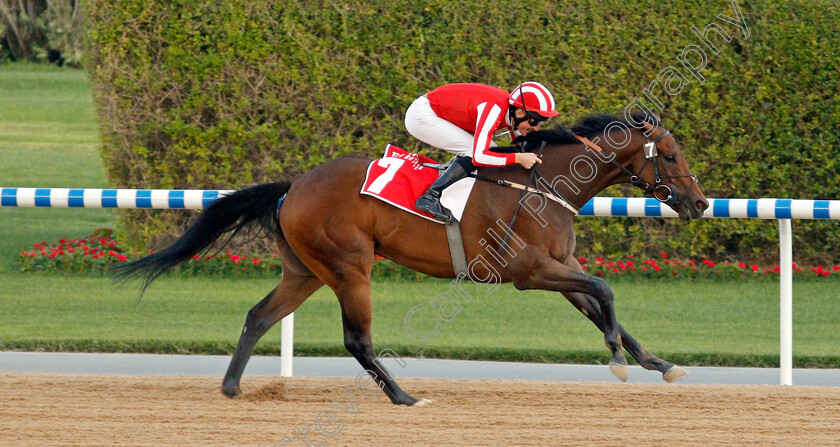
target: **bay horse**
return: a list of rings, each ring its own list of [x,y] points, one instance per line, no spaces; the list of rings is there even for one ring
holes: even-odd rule
[[[326,284],[335,292],[341,307],[345,346],[395,405],[419,405],[429,401],[407,395],[376,357],[371,336],[371,271],[376,254],[421,273],[442,278],[456,278],[444,226],[401,210],[379,200],[359,193],[372,158],[350,155],[337,158],[291,180],[254,186],[217,199],[202,211],[181,237],[164,250],[116,268],[116,279],[144,276],[142,291],[162,273],[204,251],[216,241],[255,226],[275,239],[281,259],[282,275],[278,285],[248,312],[242,331],[222,384],[222,392],[231,398],[240,395],[240,378],[258,340],[276,323],[297,309],[309,296]],[[632,183],[674,209],[683,221],[700,217],[709,206],[675,139],[654,116],[635,116],[628,120],[605,115],[585,117],[568,130],[562,127],[528,134],[529,150],[541,153],[542,163],[535,166],[539,175],[515,165],[502,168],[478,168],[478,177],[485,181],[476,181],[460,222],[466,258],[473,259],[484,251],[484,231],[498,221],[515,222],[512,231],[521,245],[513,257],[496,241],[489,241],[502,257],[503,264],[491,257],[486,258],[502,282],[511,282],[518,290],[537,289],[559,292],[604,333],[606,345],[611,353],[610,369],[622,382],[628,378],[624,349],[645,369],[659,371],[668,383],[686,376],[687,371],[650,353],[619,324],[615,313],[613,292],[603,279],[586,275],[574,254],[575,244],[573,207],[578,209],[610,184]],[[537,185],[542,191],[530,193],[563,198],[571,208],[547,201],[539,219],[524,213],[514,220],[523,191],[505,186],[512,183]],[[580,169],[581,157],[589,158],[589,170]]]

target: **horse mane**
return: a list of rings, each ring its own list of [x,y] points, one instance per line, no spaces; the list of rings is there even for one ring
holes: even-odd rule
[[[560,124],[552,129],[535,131],[531,132],[526,136],[517,138],[517,142],[524,141],[528,149],[537,146],[544,141],[549,144],[578,144],[581,142],[575,137],[578,136],[588,138],[603,132],[611,123],[616,122],[623,124],[628,128],[636,127],[623,118],[614,115],[600,114],[592,114],[581,118],[568,129]],[[657,117],[643,113],[637,113],[632,115],[632,119],[637,122],[646,121],[657,126],[660,125],[660,121]]]

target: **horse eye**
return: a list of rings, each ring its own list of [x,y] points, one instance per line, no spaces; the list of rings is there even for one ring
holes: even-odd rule
[[[676,157],[673,155],[667,155],[663,158],[667,161],[670,162],[674,162],[676,161]]]

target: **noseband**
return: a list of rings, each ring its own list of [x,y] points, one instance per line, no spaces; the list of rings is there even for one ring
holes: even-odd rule
[[[663,179],[686,177],[691,177],[693,181],[692,187],[699,182],[697,175],[691,173],[687,174],[671,175],[662,176],[658,160],[659,152],[656,143],[671,133],[666,129],[664,133],[658,137],[652,140],[645,133],[644,153],[645,151],[645,162],[636,174],[634,173],[618,162],[614,158],[610,161],[624,171],[630,178],[630,184],[650,195],[657,200],[670,206],[674,206],[680,203],[680,198],[670,187],[662,182]],[[641,178],[641,174],[651,159],[654,167],[655,179],[653,184],[648,183]],[[591,148],[600,151],[601,153],[602,149],[594,143],[584,137],[576,136],[576,138]]]

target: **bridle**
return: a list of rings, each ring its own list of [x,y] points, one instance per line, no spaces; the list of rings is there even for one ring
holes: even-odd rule
[[[626,173],[630,179],[629,183],[645,192],[657,200],[670,206],[675,206],[680,203],[680,199],[670,186],[663,183],[662,180],[670,178],[691,177],[693,180],[692,187],[700,181],[694,173],[662,176],[658,160],[659,152],[656,143],[670,134],[670,131],[666,129],[664,133],[656,138],[651,140],[646,133],[644,146],[645,162],[635,174],[613,158],[610,161]],[[642,179],[641,175],[650,160],[653,164],[655,177],[653,185]],[[587,146],[600,152],[604,151],[599,146],[586,138],[576,135],[575,137]]]
[[[624,171],[630,178],[630,183],[650,195],[657,200],[670,206],[675,206],[680,203],[680,199],[670,186],[663,184],[661,180],[669,178],[691,177],[693,181],[692,187],[699,182],[698,178],[694,173],[662,176],[658,161],[659,152],[656,143],[671,133],[666,128],[663,134],[652,140],[645,134],[644,150],[645,154],[645,162],[636,174],[618,162],[613,157],[610,161]],[[528,193],[534,193],[556,202],[578,215],[579,209],[569,200],[554,190],[546,192],[540,190],[538,179],[542,177],[535,164],[531,169],[527,185],[522,185],[501,179],[493,179],[474,174],[469,175],[481,181],[486,181],[506,187],[511,187],[524,190],[501,245],[503,251],[507,247],[512,230],[522,206],[523,200]],[[653,161],[655,180],[653,185],[643,180],[641,174],[651,160]],[[587,146],[599,152],[604,152],[601,147],[584,137],[574,135],[577,139]],[[547,142],[543,141],[536,155],[541,156],[546,147]],[[534,187],[528,186],[534,183]]]

